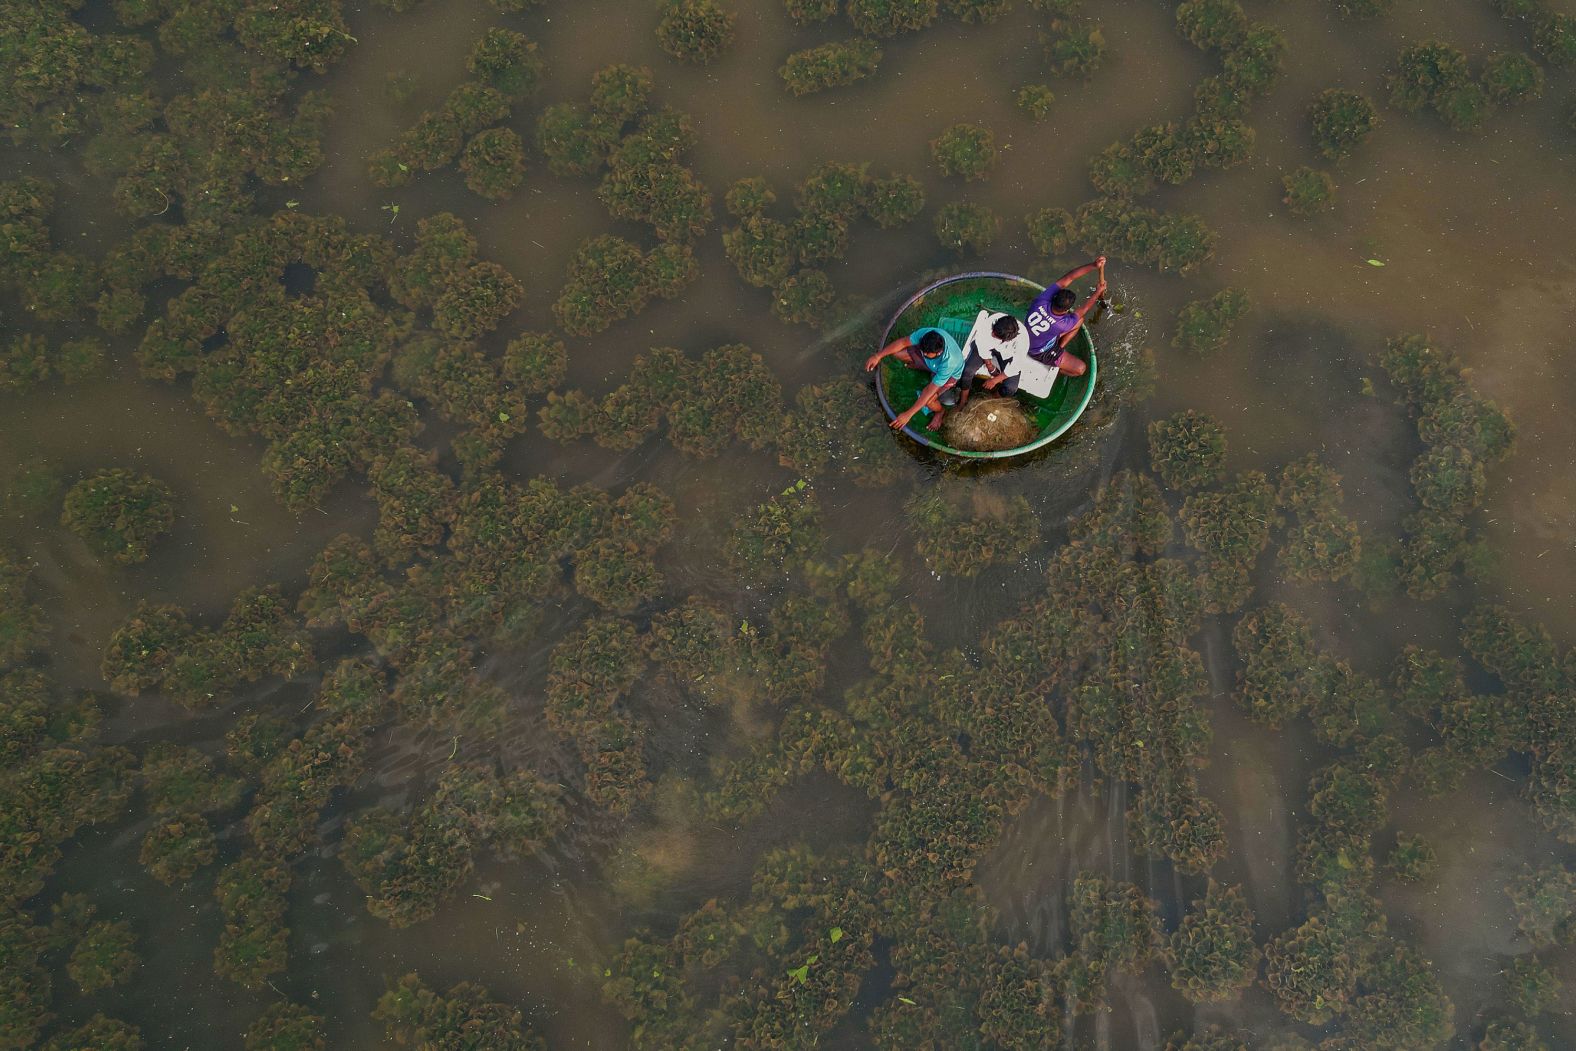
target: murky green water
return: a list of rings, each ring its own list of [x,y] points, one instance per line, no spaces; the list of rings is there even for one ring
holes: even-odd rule
[[[980,25],[947,0],[928,27],[892,36],[868,80],[793,98],[776,71],[790,52],[855,35],[846,15],[799,28],[776,0],[745,1],[716,61],[682,64],[657,46],[658,3],[548,1],[507,15],[483,0],[424,0],[405,13],[357,0],[16,1],[0,18],[0,101],[15,135],[0,143],[0,478],[1,894],[0,1047],[134,1047],[163,1048],[580,1047],[1389,1048],[1574,1046],[1576,686],[1575,403],[1572,76],[1535,30],[1559,5],[1507,21],[1488,0],[1401,1],[1373,21],[1344,20],[1334,3],[1246,3],[1243,19],[1284,37],[1283,73],[1239,111],[1256,136],[1244,162],[1138,192],[1132,206],[1203,219],[1214,253],[1179,276],[1087,231],[1047,258],[1024,225],[1033,212],[1094,202],[1089,159],[1151,123],[1188,121],[1197,85],[1234,61],[1182,39],[1172,4],[1019,2]],[[885,434],[873,391],[846,396],[891,309],[937,274],[987,268],[1048,280],[1104,251],[1119,311],[1097,324],[1102,384],[1082,429],[1050,454],[968,471]],[[667,242],[693,252],[694,277],[625,318],[626,291],[585,332],[554,308],[581,243],[607,233],[658,251],[652,224],[611,216],[597,188],[640,147],[638,117],[610,128],[588,175],[554,175],[536,133],[545,109],[587,102],[593,74],[614,62],[650,68],[649,110],[687,113],[694,139],[674,161],[711,193],[704,233]],[[830,161],[918,179],[927,203],[914,220],[883,230],[853,207],[847,242],[816,264],[836,294],[806,325],[773,316],[781,281],[747,284],[726,249],[728,187],[759,175],[778,195],[770,217],[795,222],[797,186]],[[467,55],[493,26],[527,35],[543,60],[538,86],[497,120],[525,141],[524,179],[505,200],[478,196],[452,162],[379,188],[367,165],[468,79]],[[1401,49],[1437,38],[1463,49],[1474,78],[1492,52],[1529,52],[1547,75],[1540,98],[1497,108],[1477,133],[1387,103]],[[123,566],[59,522],[66,488],[111,467],[167,485],[174,516],[145,561]],[[1154,461],[1147,428],[1187,409],[1224,427],[1225,462],[1196,493]],[[1377,104],[1378,127],[1340,162],[1314,150],[1307,108],[1328,87],[1360,92]],[[1230,287],[1252,303],[1214,355],[1174,347],[1178,310]],[[991,128],[999,155],[982,182],[943,178],[927,144],[959,121]],[[1004,221],[990,250],[956,256],[937,243],[935,216],[958,200],[985,205]],[[1039,38],[1095,24],[1108,52],[1088,79],[1053,76]],[[422,220],[455,215],[477,243],[472,259],[418,274]],[[30,348],[87,339],[108,351],[78,382],[29,375]],[[505,310],[435,304],[485,260],[519,283]],[[1306,165],[1334,174],[1334,209],[1300,219],[1282,202],[1281,175]],[[271,136],[309,91],[331,106],[297,171]],[[1361,561],[1320,550],[1324,572],[1295,573],[1296,545],[1313,523],[1361,536]],[[204,845],[181,871],[161,873],[148,838],[178,818]],[[1309,453],[1341,480],[1305,507],[1282,473]],[[249,633],[224,621],[238,595],[273,584],[281,605]],[[195,245],[124,276],[127,246],[161,229]],[[1413,464],[1432,450],[1483,470],[1462,497]],[[1509,454],[1485,449],[1484,415],[1438,423],[1439,401],[1514,421]],[[1416,333],[1437,350],[1418,385],[1388,342]],[[148,49],[119,80],[99,75],[112,34]],[[55,251],[93,264],[45,310]],[[1056,92],[1049,118],[1036,124],[1012,100],[1031,82]],[[564,359],[518,366],[527,333],[564,340]],[[250,760],[232,733],[255,716],[278,729]],[[1450,549],[1417,555],[1425,493]],[[135,633],[161,603],[186,611],[172,636]],[[98,298],[105,287],[147,297],[120,325]],[[1428,654],[1459,663],[1459,676],[1407,686]],[[316,1040],[262,1031],[293,1002]],[[129,926],[139,967],[93,959]],[[579,437],[552,406],[579,393],[593,409]],[[1397,837],[1422,836],[1428,861],[1398,875]],[[1188,1],[1180,14],[1232,24],[1237,4]],[[168,379],[153,356],[165,331],[187,354]],[[447,1004],[385,996],[410,973]],[[463,1032],[465,981],[494,1026]],[[272,109],[246,93],[295,67]],[[147,120],[120,127],[117,106],[146,91]],[[663,346],[689,356],[675,377],[644,355]],[[628,381],[636,408],[616,418],[603,398]],[[29,177],[53,185],[52,208],[23,202]],[[274,891],[229,892],[253,871],[279,881]],[[1230,887],[1251,915],[1221,924]],[[1292,628],[1254,633],[1285,607]]]

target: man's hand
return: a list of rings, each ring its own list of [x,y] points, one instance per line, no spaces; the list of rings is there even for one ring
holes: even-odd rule
[[[1107,262],[1107,257],[1102,255],[1097,257],[1096,261],[1096,265],[1099,270],[1103,271]]]
[[[895,430],[901,430],[907,427],[913,416],[913,413],[905,412],[897,415],[890,423],[890,427]]]
[[[869,357],[865,363],[865,368],[867,372],[871,372],[875,370],[882,359],[883,354],[879,352]]]
[[[1108,286],[1102,275],[1095,290],[1095,300],[1105,295]]]

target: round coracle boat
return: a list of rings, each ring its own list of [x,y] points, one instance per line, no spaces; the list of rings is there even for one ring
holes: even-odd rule
[[[887,325],[878,348],[887,346],[893,339],[926,327],[941,328],[963,345],[983,312],[1007,312],[1020,320],[1044,286],[1017,275],[995,272],[973,272],[945,277],[918,291],[899,308]],[[1095,388],[1097,367],[1094,344],[1087,324],[1080,326],[1066,350],[1087,361],[1087,371],[1079,376],[1055,375],[1046,393],[1033,393],[1023,388],[1014,396],[1032,424],[1033,438],[1010,448],[982,449],[959,448],[948,443],[942,432],[927,429],[928,410],[923,410],[902,432],[921,445],[964,459],[998,459],[1026,454],[1045,447],[1067,432],[1087,408]],[[888,420],[913,403],[929,380],[929,375],[889,356],[876,370],[876,390]]]

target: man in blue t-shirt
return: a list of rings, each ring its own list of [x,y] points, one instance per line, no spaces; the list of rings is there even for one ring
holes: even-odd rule
[[[932,418],[927,425],[930,430],[939,429],[946,405],[956,404],[955,386],[963,375],[965,358],[955,338],[937,328],[922,328],[894,341],[866,360],[866,371],[874,371],[885,357],[896,356],[909,367],[930,373],[930,381],[920,392],[913,405],[896,415],[890,425],[894,429],[903,430],[917,413],[926,408],[932,409]]]
[[[1030,337],[1029,356],[1048,365],[1056,366],[1066,376],[1079,376],[1087,371],[1087,362],[1065,351],[1089,311],[1105,293],[1107,287],[1104,273],[1105,257],[1101,256],[1095,261],[1070,271],[1034,299],[1025,318]],[[1068,286],[1088,274],[1098,271],[1098,284],[1095,292],[1082,306],[1074,309],[1078,295]]]

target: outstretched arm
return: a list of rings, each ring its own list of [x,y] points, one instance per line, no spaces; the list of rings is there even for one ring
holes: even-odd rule
[[[1067,288],[1074,282],[1090,273],[1103,270],[1107,258],[1102,255],[1094,261],[1070,271],[1063,275],[1056,283],[1062,287]]]
[[[1068,346],[1083,323],[1088,313],[1099,301],[1108,288],[1104,275],[1104,257],[1100,257],[1096,265],[1099,273],[1099,281],[1093,294],[1074,311],[1080,323],[1063,334],[1059,341],[1058,347],[1064,348]]]
[[[939,407],[938,396],[943,387],[933,381],[920,391],[914,403],[909,409],[897,414],[891,422],[890,426],[894,429],[900,430],[907,426],[912,419],[921,409],[928,408],[933,410]]]
[[[909,337],[905,336],[890,343],[880,351],[868,358],[865,364],[866,371],[874,371],[882,359],[904,352],[913,344]]]

